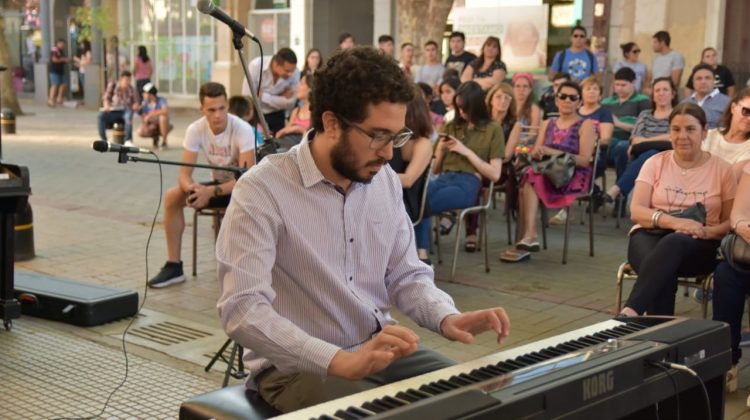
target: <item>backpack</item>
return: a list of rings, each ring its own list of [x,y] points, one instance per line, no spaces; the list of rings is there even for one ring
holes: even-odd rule
[[[593,64],[596,59],[593,54],[589,49],[584,49],[588,58],[589,62],[589,68],[590,74],[593,74]],[[562,68],[563,67],[568,47],[561,51],[562,53],[560,59],[558,63],[558,73],[564,72]]]

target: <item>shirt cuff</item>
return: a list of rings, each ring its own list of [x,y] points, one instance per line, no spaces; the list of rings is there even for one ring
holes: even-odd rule
[[[337,346],[316,338],[311,338],[303,345],[301,357],[298,362],[298,369],[302,372],[306,372],[319,375],[324,377],[328,375],[328,368],[334,356],[341,348]]]
[[[440,328],[442,322],[447,316],[452,315],[459,315],[461,312],[457,310],[454,306],[446,303],[440,303],[434,307],[434,311],[435,315],[434,320],[434,326],[432,326],[432,330],[442,336],[443,334]]]

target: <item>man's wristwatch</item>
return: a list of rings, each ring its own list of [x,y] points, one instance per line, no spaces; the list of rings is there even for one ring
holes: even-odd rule
[[[222,190],[219,184],[214,186],[213,195],[214,197],[218,197],[222,195]]]

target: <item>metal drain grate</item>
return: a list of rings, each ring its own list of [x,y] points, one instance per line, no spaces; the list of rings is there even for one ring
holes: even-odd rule
[[[168,321],[164,321],[158,323],[144,326],[133,329],[127,334],[149,341],[166,346],[185,343],[191,341],[207,337],[213,336],[212,333],[200,330],[176,323]]]

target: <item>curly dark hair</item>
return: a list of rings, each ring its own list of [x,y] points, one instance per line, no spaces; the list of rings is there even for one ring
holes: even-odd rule
[[[361,122],[367,118],[367,106],[371,104],[375,105],[384,102],[407,104],[415,97],[413,87],[393,58],[385,55],[371,47],[355,47],[335,53],[314,75],[314,84],[310,101],[312,126],[319,132],[324,132],[322,116],[324,112],[330,111],[355,123]]]

